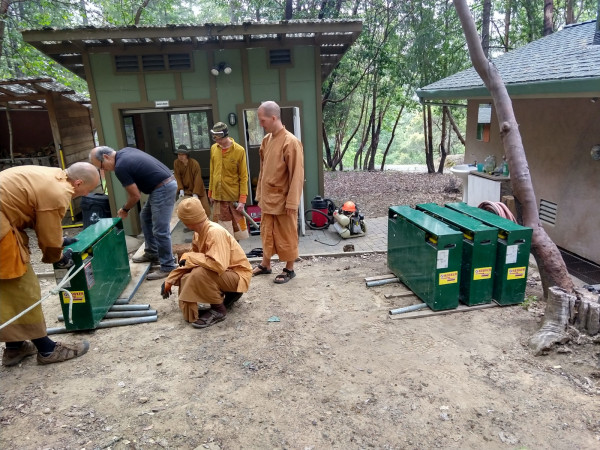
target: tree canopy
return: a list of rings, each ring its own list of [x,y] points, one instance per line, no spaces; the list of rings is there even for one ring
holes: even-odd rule
[[[325,146],[323,160],[326,168],[334,170],[350,167],[375,171],[386,163],[431,163],[434,155],[444,156],[454,150],[459,153],[463,151],[459,136],[449,131],[452,123],[464,124],[464,110],[429,109],[424,113],[430,130],[423,129],[420,104],[414,93],[416,89],[452,74],[470,65],[465,39],[455,10],[450,0],[307,0],[210,0],[0,0],[0,79],[28,76],[51,76],[79,91],[86,91],[86,83],[23,42],[19,31],[26,29],[145,25],[232,23],[305,19],[362,19],[364,26],[363,33],[322,87],[323,131]],[[596,0],[554,0],[548,15],[548,0],[476,0],[469,2],[482,39],[491,57],[526,44],[567,24],[596,18]]]

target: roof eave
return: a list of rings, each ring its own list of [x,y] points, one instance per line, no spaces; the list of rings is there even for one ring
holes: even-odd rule
[[[584,78],[567,79],[544,81],[506,84],[507,91],[510,96],[533,96],[537,95],[544,96],[553,95],[578,97],[585,94],[594,93],[600,94],[600,77],[588,77]],[[481,97],[491,97],[488,89],[484,86],[469,86],[465,87],[452,89],[418,89],[416,92],[418,97],[423,100],[462,99]]]

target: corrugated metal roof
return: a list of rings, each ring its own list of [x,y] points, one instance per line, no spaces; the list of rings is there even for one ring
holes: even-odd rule
[[[41,110],[46,110],[46,96],[51,92],[57,93],[70,100],[90,108],[91,106],[89,98],[77,93],[71,88],[57,82],[52,78],[28,77],[9,79],[0,80],[0,107],[6,108],[7,106],[12,109]]]
[[[82,27],[67,29],[58,29],[46,28],[39,30],[27,30],[22,32],[23,40],[85,80],[85,74],[82,55],[89,52],[112,51],[124,53],[150,49],[166,52],[175,49],[198,50],[217,50],[229,48],[254,48],[258,47],[308,45],[319,47],[321,51],[321,64],[322,80],[327,77],[362,31],[362,22],[358,20],[295,20],[276,22],[248,22],[241,24],[169,25],[161,27],[148,26],[106,27],[102,28],[90,27]]]

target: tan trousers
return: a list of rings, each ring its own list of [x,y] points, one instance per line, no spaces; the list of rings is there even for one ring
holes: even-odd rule
[[[279,257],[279,261],[294,261],[298,256],[298,242],[297,219],[295,216],[290,216],[286,214],[278,215],[267,214],[263,213],[261,219],[260,227],[263,253],[263,256],[269,259],[276,253]]]
[[[223,292],[236,292],[239,280],[239,275],[233,271],[228,270],[219,276],[216,272],[207,269],[203,267],[196,267],[182,277],[180,281],[179,294],[179,306],[186,321],[191,322],[198,320],[198,303],[217,304],[222,304],[224,299]]]

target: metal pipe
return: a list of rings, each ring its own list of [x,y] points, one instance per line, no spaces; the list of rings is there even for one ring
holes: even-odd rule
[[[142,310],[146,310],[150,309],[150,305],[148,304],[127,304],[123,305],[114,305],[108,310],[111,311],[127,311]]]
[[[399,278],[389,278],[389,279],[370,281],[366,282],[366,286],[369,287],[379,286],[382,285],[399,282]]]
[[[244,216],[250,223],[255,229],[259,230],[260,228],[259,226],[244,209],[240,211]],[[238,205],[238,202],[234,202],[233,205],[236,209]]]
[[[426,308],[428,305],[425,303],[420,303],[422,304],[418,304],[400,308],[394,309],[389,311],[389,314],[392,315],[404,313],[413,311],[417,311]]]
[[[155,322],[157,321],[157,315],[152,316],[135,318],[122,319],[118,319],[105,321],[101,321],[96,328],[96,329],[137,324]],[[65,327],[47,328],[47,335],[55,334],[59,334],[64,333],[68,331]]]
[[[114,305],[125,305],[129,304],[130,298],[120,298],[115,301]]]
[[[107,312],[103,319],[127,318],[140,317],[144,317],[148,316],[157,315],[157,310],[135,310],[133,311],[111,311]],[[58,315],[58,321],[64,321],[64,315]]]

